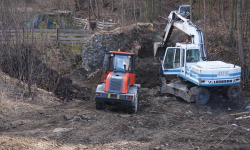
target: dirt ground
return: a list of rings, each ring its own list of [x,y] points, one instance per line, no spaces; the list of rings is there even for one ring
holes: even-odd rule
[[[78,150],[85,149],[184,149],[192,149],[196,150],[203,149],[225,149],[250,150],[250,118],[237,120],[235,119],[243,115],[231,115],[236,113],[243,112],[250,113],[250,98],[244,95],[237,100],[228,100],[221,96],[221,92],[211,93],[211,98],[207,105],[200,106],[194,103],[187,103],[181,99],[170,95],[159,95],[158,77],[156,75],[160,64],[152,58],[142,58],[137,65],[137,69],[139,76],[138,83],[142,84],[142,93],[140,97],[139,108],[137,114],[127,114],[126,109],[120,106],[110,106],[105,110],[96,110],[92,94],[98,81],[98,75],[90,79],[82,77],[78,83],[88,87],[84,93],[89,97],[84,100],[80,99],[74,99],[69,102],[61,101],[55,97],[50,93],[45,94],[38,90],[36,95],[37,99],[32,100],[24,97],[23,100],[15,99],[9,100],[8,105],[9,113],[0,112],[0,149],[7,150],[23,150],[66,149]]]

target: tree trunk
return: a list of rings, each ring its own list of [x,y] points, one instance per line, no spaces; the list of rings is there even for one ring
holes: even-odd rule
[[[249,23],[249,13],[248,8],[249,10],[248,4],[248,0],[245,1],[246,17],[246,26],[245,30],[246,30],[245,34],[246,38],[248,37],[248,33]]]
[[[211,27],[212,25],[212,21],[211,8],[211,0],[208,0],[208,3],[209,7],[208,5],[209,9],[209,23]]]
[[[151,0],[147,0],[146,2],[147,10],[147,14],[149,22],[151,22],[151,17],[150,12],[151,14],[150,5]]]
[[[95,15],[94,9],[92,5],[92,0],[90,0],[90,4],[93,15],[94,13],[95,18],[97,18],[96,13]]]
[[[146,0],[146,14],[149,21],[149,17],[150,18],[148,14],[149,14],[149,9],[148,4],[149,6],[149,0]]]
[[[139,8],[140,16],[138,17],[142,18],[142,0],[139,0]]]
[[[151,17],[151,21],[149,22],[153,22],[154,18],[154,0],[151,0],[151,12],[152,16]]]
[[[204,22],[205,36],[205,40],[204,38],[205,45],[204,45],[206,56],[207,54],[207,47],[206,34],[206,4],[205,0],[204,1]]]
[[[101,17],[99,15],[99,9],[97,0],[95,0],[95,4],[97,16],[97,18]]]
[[[236,15],[237,1],[238,0],[234,0],[234,30],[236,27],[236,19],[237,21]]]
[[[242,6],[242,11],[245,11],[246,9],[246,1],[248,0],[242,0],[242,4],[241,2]]]
[[[192,8],[193,7],[192,0],[190,0],[190,20],[193,21],[193,17]]]
[[[199,0],[199,9],[198,7],[199,11],[199,16],[198,14],[199,17],[199,21],[201,18],[201,0]]]
[[[161,5],[161,0],[159,0],[159,14],[158,18],[161,14],[162,9],[161,11],[162,8]]]
[[[134,15],[135,21],[137,32],[138,32],[137,22],[136,15],[136,11],[135,13],[136,9],[136,0],[134,0]]]
[[[114,0],[112,0],[112,12],[114,12]]]
[[[221,0],[218,0],[218,10],[219,18],[221,18],[221,7],[220,9],[221,5]]]
[[[121,15],[122,21],[122,25],[123,27],[124,19],[124,0],[122,0],[122,8]]]
[[[225,20],[224,15],[224,0],[221,0],[222,6],[221,5],[222,9],[222,17],[223,21],[225,21],[224,18]]]
[[[250,68],[250,39],[249,41],[249,46],[248,59],[248,68]]]
[[[237,0],[237,22],[238,38],[238,44],[240,60],[241,67],[244,71],[244,55],[243,46],[242,35],[241,26],[242,28],[241,23],[241,0]],[[244,75],[243,73],[243,77],[244,79]]]
[[[234,17],[234,0],[231,0],[230,16],[230,24],[229,28],[230,32],[229,37],[229,43],[232,47],[233,43],[233,31]]]
[[[103,8],[105,8],[105,4],[104,0],[102,0],[102,4]]]
[[[79,0],[75,0],[78,2],[76,2],[78,7],[78,10],[80,10],[80,5]]]

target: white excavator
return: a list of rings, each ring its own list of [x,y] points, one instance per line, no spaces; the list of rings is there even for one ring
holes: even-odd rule
[[[204,42],[203,38],[202,31],[188,19],[184,17],[176,11],[172,11],[168,17],[168,21],[162,41],[154,43],[154,56],[163,59],[162,67],[164,75],[177,75],[180,80],[168,84],[164,81],[161,91],[161,93],[169,93],[181,98],[188,102],[195,102],[198,104],[205,104],[209,101],[210,92],[214,89],[222,89],[223,95],[224,96],[230,99],[234,99],[239,97],[241,92],[241,88],[239,84],[241,80],[241,68],[239,66],[221,61],[207,61],[204,46]],[[191,41],[181,42],[176,43],[176,47],[167,47],[167,43],[168,43],[174,27],[175,27],[182,31],[191,37]]]

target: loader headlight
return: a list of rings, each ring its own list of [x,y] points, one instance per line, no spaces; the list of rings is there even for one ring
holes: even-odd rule
[[[111,97],[117,97],[117,95],[115,94],[111,94]]]
[[[96,93],[96,96],[102,96],[102,94],[100,93]]]
[[[129,99],[133,99],[133,96],[127,96],[124,98]]]

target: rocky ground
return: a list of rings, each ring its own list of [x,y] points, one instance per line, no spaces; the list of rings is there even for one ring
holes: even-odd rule
[[[250,112],[250,101],[249,97],[243,95],[238,100],[228,100],[221,96],[221,90],[211,94],[209,104],[200,106],[194,103],[187,103],[181,99],[170,95],[159,95],[158,77],[155,75],[160,64],[152,58],[142,58],[136,66],[139,76],[138,83],[142,84],[142,93],[140,97],[139,108],[138,113],[131,115],[126,113],[126,109],[120,106],[110,106],[105,110],[96,110],[93,98],[95,87],[99,80],[98,73],[89,78],[85,77],[88,74],[78,70],[70,75],[73,83],[79,78],[78,83],[85,87],[85,99],[79,99],[75,98],[68,102],[59,100],[53,94],[38,90],[33,92],[38,96],[32,100],[24,95],[23,99],[15,98],[7,100],[8,106],[4,107],[7,111],[2,110],[0,117],[0,149],[22,150],[29,149],[72,149],[76,150],[85,149],[192,149],[196,150],[201,149],[233,149],[250,150],[250,118],[246,118],[236,119],[242,116],[248,116]],[[238,115],[236,113],[247,112]]]

